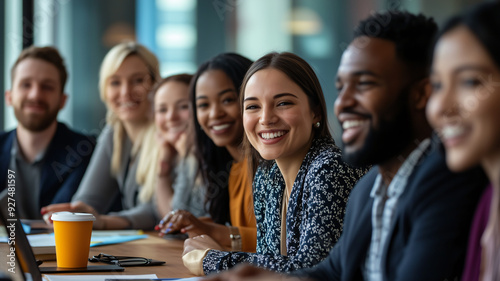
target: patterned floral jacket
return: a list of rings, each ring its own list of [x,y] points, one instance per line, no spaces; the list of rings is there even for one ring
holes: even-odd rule
[[[280,252],[281,220],[282,198],[286,184],[275,161],[261,164],[258,169],[253,183],[255,212],[257,223],[257,253],[229,252],[210,250],[203,261],[203,269],[205,274],[226,270],[239,263],[245,262],[277,271],[287,272],[302,268],[311,267],[323,260],[340,237],[347,200],[351,190],[357,181],[366,173],[368,169],[354,169],[344,162],[341,157],[341,150],[336,146],[332,138],[318,138],[313,141],[312,146],[305,157],[295,180],[290,197],[286,218],[287,240],[287,255],[283,256]]]

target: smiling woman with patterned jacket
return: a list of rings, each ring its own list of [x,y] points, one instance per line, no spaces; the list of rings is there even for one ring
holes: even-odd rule
[[[225,270],[239,263],[245,262],[277,271],[286,272],[301,268],[313,266],[325,258],[340,236],[346,203],[351,189],[367,169],[353,169],[342,160],[341,151],[335,144],[327,126],[326,106],[320,84],[311,67],[302,58],[290,53],[271,53],[256,61],[248,71],[242,85],[241,101],[246,139],[244,140],[248,157],[252,160],[255,175],[253,184],[255,213],[257,222],[257,253],[231,252],[217,250],[210,238],[205,236],[189,239],[185,244],[185,252],[205,251],[202,268],[204,274]],[[201,273],[201,269],[192,272]]]

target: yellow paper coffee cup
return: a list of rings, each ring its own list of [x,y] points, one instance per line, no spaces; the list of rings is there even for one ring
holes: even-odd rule
[[[95,221],[95,217],[91,214],[87,213],[60,212],[52,214],[51,218],[53,222],[56,248],[56,252],[57,266],[67,268],[78,268],[87,267],[90,243],[91,238],[93,221]]]

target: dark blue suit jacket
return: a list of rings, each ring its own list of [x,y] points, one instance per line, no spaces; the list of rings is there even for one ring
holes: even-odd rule
[[[422,157],[409,178],[407,187],[398,202],[389,236],[389,241],[383,251],[383,279],[411,281],[456,280],[462,271],[470,225],[477,202],[488,180],[480,168],[463,173],[453,173],[448,170],[443,154],[436,149],[438,145],[434,144],[427,151],[426,156]],[[379,169],[376,165],[367,175],[360,180],[351,193],[347,207],[343,232],[340,239],[330,253],[327,259],[314,268],[296,273],[318,280],[363,280],[361,269],[364,265],[372,233],[371,217],[373,201],[369,196]]]
[[[73,195],[76,191],[86,169],[95,146],[95,138],[74,132],[62,123],[58,123],[56,131],[46,151],[41,174],[40,198],[40,206],[44,206],[55,203],[70,202]],[[16,129],[12,131],[0,134],[0,192],[7,187],[7,172],[11,159],[11,150],[13,141],[16,139]]]

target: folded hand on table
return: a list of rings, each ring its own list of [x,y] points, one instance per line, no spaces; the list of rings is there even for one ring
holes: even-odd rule
[[[91,206],[80,201],[76,201],[76,202],[53,204],[41,208],[41,213],[43,216],[43,218],[47,224],[52,225],[53,222],[51,218],[52,214],[56,212],[60,212],[64,211],[75,212],[90,213],[94,215],[96,219],[93,224],[94,229],[104,229],[104,221],[100,219],[101,217],[99,213]]]
[[[183,255],[184,255],[194,250],[204,250],[208,249],[219,250],[224,250],[224,248],[208,235],[199,235],[201,236],[196,236],[185,240],[184,245],[184,250]]]

